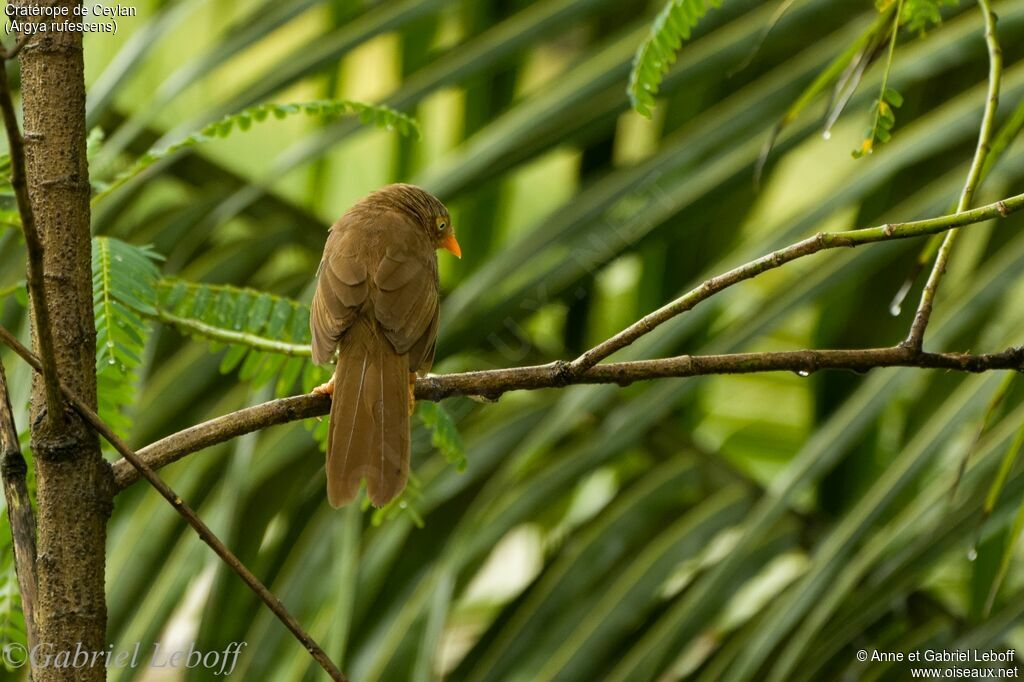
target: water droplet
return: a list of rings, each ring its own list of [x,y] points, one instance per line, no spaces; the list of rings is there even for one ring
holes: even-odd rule
[[[115,343],[112,341],[109,341],[105,343],[108,348],[113,348],[115,347]]]
[[[902,305],[910,291],[916,278],[916,271],[909,275],[895,295],[890,305],[889,312],[893,317],[901,315]]]
[[[811,372],[807,370],[798,370],[797,373],[798,376],[805,378],[810,376]]]
[[[116,362],[116,360],[112,357],[108,359],[108,364],[110,365],[114,365]]]
[[[123,257],[119,255],[115,255],[115,260],[119,262],[121,262],[123,261]]]
[[[827,130],[823,131],[822,136],[824,140],[830,140],[832,135],[831,131],[830,130]]]
[[[967,557],[969,561],[975,561],[978,557],[978,553],[976,547],[971,547],[967,553]]]
[[[408,506],[407,502],[403,501],[399,503],[399,507],[404,510],[405,508],[406,510]]]

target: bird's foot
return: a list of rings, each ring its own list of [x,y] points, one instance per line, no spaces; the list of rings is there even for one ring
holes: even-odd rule
[[[331,396],[333,395],[334,385],[334,378],[332,377],[329,381],[314,388],[312,391],[313,394]]]
[[[417,378],[417,373],[409,372],[409,404],[408,409],[410,417],[415,412],[415,382]]]

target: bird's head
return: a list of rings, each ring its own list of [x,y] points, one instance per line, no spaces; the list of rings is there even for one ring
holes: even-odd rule
[[[423,227],[429,240],[436,249],[446,249],[461,259],[461,248],[455,237],[453,225],[448,210],[440,200],[422,188],[409,184],[398,183],[385,186],[368,197],[371,201],[401,210]]]

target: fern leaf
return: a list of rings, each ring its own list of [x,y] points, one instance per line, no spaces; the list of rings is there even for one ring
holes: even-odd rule
[[[269,103],[257,105],[234,114],[228,115],[162,150],[151,150],[139,158],[135,164],[117,176],[92,199],[95,204],[160,161],[180,151],[220,138],[226,138],[236,130],[248,131],[255,122],[263,122],[272,115],[277,119],[283,119],[292,115],[303,114],[330,120],[349,115],[356,115],[363,124],[390,130],[397,130],[401,135],[420,137],[419,123],[409,116],[388,107],[368,104],[349,100],[319,100],[302,103],[280,104]]]
[[[158,309],[155,318],[187,335],[208,342],[213,350],[226,349],[220,365],[220,372],[227,373],[237,371],[240,379],[252,382],[256,388],[276,380],[275,389],[278,395],[290,395],[301,376],[303,389],[307,390],[327,380],[330,370],[318,367],[310,361],[309,307],[289,299],[254,290],[224,285],[200,284],[171,279],[166,279],[158,284]]]
[[[633,62],[627,91],[634,109],[643,116],[650,118],[655,104],[654,98],[666,73],[675,61],[677,53],[684,41],[689,40],[693,29],[706,14],[709,8],[719,8],[722,0],[668,0],[652,24],[648,37],[639,47]]]
[[[149,332],[149,326],[142,316],[156,315],[157,285],[160,273],[154,262],[162,258],[148,247],[137,247],[110,237],[98,237],[93,240],[92,253],[93,293],[95,321],[97,334],[96,367],[100,414],[119,432],[124,433],[128,425],[125,414],[126,408],[134,403],[135,370],[141,363],[141,358]]]

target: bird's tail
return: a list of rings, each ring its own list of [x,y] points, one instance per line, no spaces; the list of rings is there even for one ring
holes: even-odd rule
[[[343,336],[339,348],[339,357],[335,372],[326,461],[328,501],[335,509],[352,501],[358,493],[361,481],[365,478],[370,501],[375,507],[383,506],[402,491],[408,478],[410,443],[408,380],[409,370],[407,357],[398,354],[387,340],[381,336],[370,321],[358,320]]]

